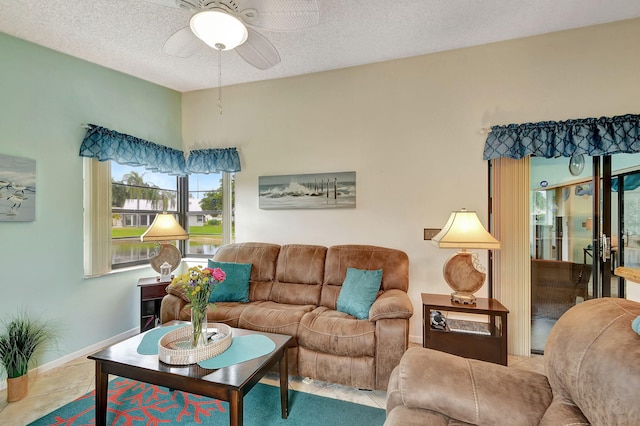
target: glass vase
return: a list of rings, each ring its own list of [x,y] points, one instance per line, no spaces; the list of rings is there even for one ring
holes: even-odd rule
[[[191,321],[193,329],[192,340],[192,348],[205,345],[206,343],[207,317],[207,305],[205,304],[204,306],[192,307],[191,310]]]

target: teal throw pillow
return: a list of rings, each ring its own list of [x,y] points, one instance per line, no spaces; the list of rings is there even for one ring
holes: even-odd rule
[[[346,276],[341,288],[337,301],[337,310],[351,315],[359,319],[367,319],[369,315],[369,311],[375,299],[380,288],[382,276],[382,269],[376,270],[361,270],[353,268],[347,268]]]
[[[632,323],[632,328],[636,333],[640,335],[640,316],[636,317]]]
[[[249,287],[252,264],[247,264],[228,262],[218,262],[208,259],[208,268],[220,268],[225,272],[226,276],[225,280],[217,286],[210,296],[209,301],[213,303],[218,302],[249,302]]]

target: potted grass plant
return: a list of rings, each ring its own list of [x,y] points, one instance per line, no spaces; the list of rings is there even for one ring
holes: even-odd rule
[[[53,332],[47,323],[29,318],[25,313],[20,313],[8,320],[2,321],[3,329],[0,335],[0,363],[7,373],[7,402],[14,402],[22,399],[28,394],[28,372],[31,359],[36,349],[46,342],[54,338]]]

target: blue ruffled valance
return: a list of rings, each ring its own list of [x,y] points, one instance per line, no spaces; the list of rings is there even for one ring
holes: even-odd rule
[[[240,171],[240,163],[238,154],[236,148],[228,148],[224,149],[202,149],[190,151],[187,163],[187,170],[191,173],[207,173],[223,171],[226,172],[236,172]]]
[[[112,160],[124,165],[143,166],[150,170],[179,176],[195,173],[239,172],[241,169],[239,156],[235,148],[217,149],[206,149],[191,151],[187,161],[183,152],[178,150],[95,125],[89,125],[86,135],[80,147],[80,156],[98,159],[100,161]]]
[[[501,126],[493,126],[485,144],[483,158],[487,160],[503,157],[519,159],[529,155],[548,158],[562,157],[569,157],[579,154],[585,154],[591,156],[611,155],[621,153],[640,153],[640,115],[628,114],[621,116],[579,119],[555,122],[549,121],[536,123],[512,124]]]

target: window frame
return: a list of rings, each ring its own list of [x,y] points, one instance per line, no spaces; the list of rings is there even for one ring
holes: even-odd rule
[[[221,210],[204,210],[193,212],[189,212],[189,187],[188,176],[178,177],[178,220],[181,226],[189,233],[189,216],[200,215],[221,212],[223,225],[222,230],[222,246],[233,242],[234,233],[232,232],[235,225],[232,221],[233,198],[231,182],[234,180],[234,173],[221,171],[222,184],[220,188],[222,192],[222,206]],[[178,241],[183,258],[208,258],[212,257],[214,253],[197,254],[193,253],[187,253],[189,240]]]
[[[111,207],[112,193],[111,170],[111,160],[101,162],[94,158],[83,157],[83,215],[84,237],[83,245],[84,259],[84,277],[99,276],[132,267],[148,264],[149,259],[136,260],[131,262],[112,264],[112,214]],[[229,244],[232,236],[231,229],[233,225],[231,221],[231,188],[232,172],[220,172],[222,176],[223,203],[222,210],[223,223],[222,238],[222,245]],[[188,231],[188,209],[189,199],[188,176],[177,176],[177,191],[176,210],[168,211],[175,214],[180,224]],[[187,254],[187,248],[188,240],[179,241],[177,246],[181,253],[181,257],[208,258],[213,254]],[[135,212],[155,214],[159,212],[146,210]]]

